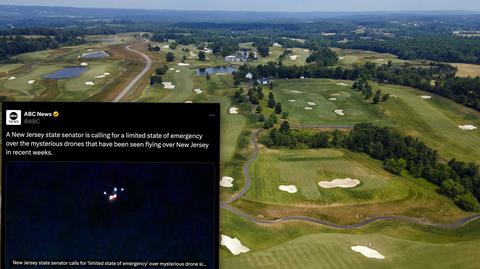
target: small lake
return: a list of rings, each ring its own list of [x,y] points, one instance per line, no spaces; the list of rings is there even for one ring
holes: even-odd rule
[[[217,67],[201,68],[195,69],[196,75],[199,76],[206,76],[207,73],[211,75],[212,74],[224,73],[225,74],[231,74],[235,71],[237,71],[237,68],[232,67],[228,66],[220,66],[222,67]]]
[[[109,54],[104,51],[95,51],[97,52],[86,53],[82,54],[82,58],[89,59],[100,59],[105,58],[110,56]]]
[[[78,77],[84,72],[88,69],[85,67],[67,67],[60,70],[58,70],[53,73],[48,74],[43,77],[46,79],[64,79]]]

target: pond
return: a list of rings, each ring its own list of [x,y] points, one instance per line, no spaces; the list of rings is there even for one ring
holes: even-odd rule
[[[98,51],[94,52],[86,53],[82,54],[82,58],[89,59],[100,59],[105,58],[110,56],[109,54],[104,51]]]
[[[197,76],[206,76],[207,73],[211,75],[212,74],[220,74],[218,73],[227,74],[231,74],[235,71],[237,71],[237,68],[232,67],[228,66],[221,66],[217,67],[201,68],[195,69],[195,71]]]
[[[78,77],[84,72],[88,69],[85,67],[66,67],[62,69],[46,75],[43,77],[46,79],[64,79]]]

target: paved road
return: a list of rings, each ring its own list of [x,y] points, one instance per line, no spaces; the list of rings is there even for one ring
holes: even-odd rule
[[[149,40],[145,40],[145,41],[141,43],[137,43],[132,45],[126,46],[126,49],[133,52],[141,55],[145,60],[145,65],[143,69],[126,87],[114,98],[113,102],[120,102],[129,92],[142,77],[148,72],[152,65],[152,62],[150,58],[146,55],[145,54],[131,48],[131,46],[147,43],[148,41]]]
[[[291,216],[275,219],[265,219],[256,217],[244,212],[237,208],[232,207],[230,204],[238,200],[244,196],[251,186],[251,177],[249,173],[249,169],[255,159],[257,158],[259,150],[258,141],[258,136],[263,129],[256,129],[251,135],[251,141],[254,147],[253,153],[247,163],[243,167],[243,171],[246,181],[242,190],[237,194],[228,200],[220,204],[221,208],[225,209],[237,215],[238,216],[258,224],[270,224],[281,223],[291,221],[303,221],[322,225],[338,229],[351,229],[360,228],[374,222],[386,220],[392,220],[418,224],[449,229],[455,229],[477,219],[480,219],[480,214],[478,214],[463,218],[454,223],[447,224],[433,223],[427,220],[402,216],[378,216],[366,219],[354,224],[344,225],[336,224],[325,220],[304,216]]]

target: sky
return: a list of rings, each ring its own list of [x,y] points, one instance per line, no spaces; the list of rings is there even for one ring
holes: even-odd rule
[[[0,0],[0,4],[5,5],[15,5],[58,6],[109,8],[126,8],[155,9],[199,10],[227,10],[250,11],[324,11],[328,12],[339,11],[399,11],[422,10],[455,10],[480,11],[480,0],[368,0]]]

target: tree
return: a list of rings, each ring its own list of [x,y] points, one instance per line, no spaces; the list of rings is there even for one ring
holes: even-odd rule
[[[289,115],[289,112],[284,112],[286,111],[282,112],[282,119],[287,119]]]
[[[156,75],[165,75],[168,70],[168,66],[164,65],[165,66],[156,69],[155,72]]]
[[[262,110],[262,106],[258,105],[260,106],[257,106],[256,111],[257,113],[261,113],[263,109]]]
[[[477,210],[480,206],[478,201],[471,193],[468,193],[457,196],[455,199],[456,204],[461,208],[468,211],[472,211]]]
[[[273,108],[276,106],[276,102],[274,98],[270,98],[268,102],[268,107]]]
[[[287,121],[283,121],[280,127],[280,132],[286,134],[289,132],[290,128],[289,122]]]
[[[184,54],[182,58],[182,63],[184,63],[187,59],[187,58]]]
[[[398,175],[401,174],[401,173],[406,166],[406,162],[404,158],[397,159],[389,158],[385,163],[385,168],[386,170]]]
[[[203,51],[199,51],[198,55],[198,59],[201,61],[205,61],[206,59],[206,53]]]
[[[381,91],[379,90],[378,89],[375,93],[375,95],[373,99],[373,103],[376,104],[378,104],[380,102],[381,98]]]
[[[173,50],[175,50],[177,48],[178,44],[175,42],[173,42],[169,44],[169,48]]]
[[[390,98],[390,94],[386,93],[388,94],[383,95],[382,99],[380,100],[383,102],[389,101],[387,100]]]
[[[210,80],[211,78],[211,76],[207,71],[206,76],[206,80]]]
[[[452,198],[454,198],[459,195],[463,194],[465,191],[462,185],[456,182],[451,179],[447,179],[449,180],[444,181],[441,185],[440,191],[444,194]]]
[[[252,104],[255,105],[259,104],[259,99],[257,94],[255,93],[254,93],[250,95],[249,99]]]
[[[150,80],[150,85],[159,84],[163,83],[162,82],[162,80],[161,76],[157,75],[155,75],[151,77]]]
[[[260,122],[264,122],[265,120],[265,118],[263,114],[259,114],[258,121]]]
[[[282,107],[281,103],[277,103],[275,107],[275,113],[277,114],[281,114],[282,112]]]
[[[169,51],[166,55],[166,58],[167,62],[173,62],[175,59],[175,57],[174,53],[170,52]]]

